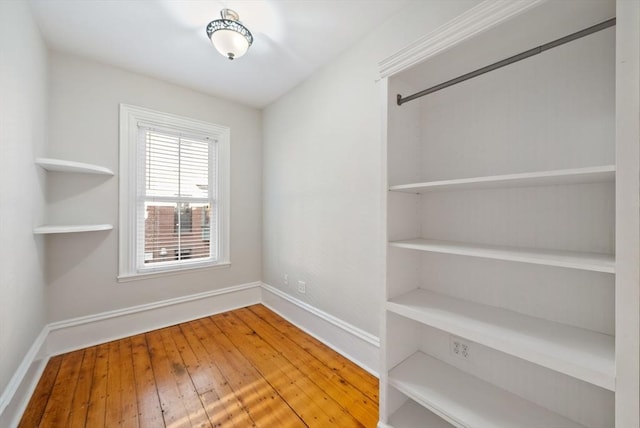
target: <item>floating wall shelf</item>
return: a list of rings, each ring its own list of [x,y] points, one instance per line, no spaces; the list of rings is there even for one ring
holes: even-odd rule
[[[52,234],[73,233],[84,232],[105,231],[113,229],[113,225],[109,224],[90,224],[86,225],[44,225],[34,228],[33,233],[36,234]]]
[[[37,158],[35,163],[48,171],[75,173],[81,173],[105,175],[114,175],[114,172],[108,168],[91,164],[72,161],[48,158]]]

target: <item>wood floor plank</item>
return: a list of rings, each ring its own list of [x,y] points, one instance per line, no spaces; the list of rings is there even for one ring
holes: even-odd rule
[[[148,342],[151,358],[151,362],[155,376],[159,396],[165,424],[168,427],[174,427],[189,426],[185,424],[189,421],[189,414],[182,401],[178,385],[173,373],[170,362],[165,350],[161,335],[158,330],[146,334],[147,344]]]
[[[178,351],[186,369],[190,376],[195,388],[196,392],[200,394],[214,389],[215,380],[211,376],[210,368],[206,360],[202,362],[196,356],[181,326],[176,326],[170,329],[171,337]]]
[[[121,345],[120,349],[121,385],[122,427],[127,428],[139,428],[137,400],[137,394],[134,373],[132,349],[132,343],[131,338],[125,338],[120,341]]]
[[[71,405],[71,411],[68,420],[68,427],[85,427],[93,379],[93,372],[95,364],[97,352],[96,346],[85,349],[77,384]]]
[[[118,340],[51,358],[46,367],[20,423],[19,428],[50,427],[84,427],[88,428],[121,427],[166,428],[209,427],[241,428],[304,427],[375,427],[377,423],[377,379],[260,304],[249,307]]]
[[[354,384],[360,384],[361,389],[373,400],[377,402],[379,391],[378,379],[348,359],[327,346],[317,339],[305,333],[296,326],[282,317],[261,304],[257,304],[246,307],[251,311],[261,318],[264,322],[269,324],[287,336],[295,339],[296,343],[327,366],[333,371]],[[356,375],[351,380],[352,375]]]
[[[100,427],[105,426],[106,403],[107,389],[107,378],[109,370],[109,343],[100,345],[96,347],[96,358],[92,378],[92,387],[89,404],[87,411],[86,427]]]
[[[378,421],[378,413],[370,404],[371,399],[365,395],[362,391],[337,374],[328,369],[324,364],[300,347],[294,340],[289,338],[264,321],[247,308],[234,311],[233,315],[241,321],[294,367],[305,367],[303,374],[338,403],[356,419],[360,421],[366,426],[375,426]],[[358,385],[362,383],[363,379],[359,379]]]
[[[136,394],[136,401],[138,412],[138,421],[140,428],[155,428],[164,426],[164,422],[159,398],[154,374],[151,363],[147,342],[144,333],[131,337],[132,349],[133,373],[134,373]]]
[[[222,373],[228,381],[238,400],[243,403],[243,407],[249,414],[254,425],[258,427],[287,426],[303,426],[298,416],[291,412],[284,400],[260,374],[244,355],[224,336],[210,320],[205,318],[197,321],[196,326],[200,332],[200,337],[206,339],[203,343]]]
[[[26,410],[17,428],[31,428],[39,426],[45,411],[46,406],[51,394],[63,358],[62,354],[51,358],[45,368],[38,383],[34,393],[29,402]]]
[[[214,371],[209,363],[206,352],[199,354],[205,357],[201,361],[192,346],[201,347],[199,343],[191,344],[183,326],[178,326],[172,332],[171,336],[185,365],[185,368],[191,378],[199,398],[209,419],[213,426],[233,426],[233,410],[228,411],[227,406],[232,407],[232,403],[227,403],[217,392],[218,389],[216,383],[221,376],[219,372]],[[223,392],[223,394],[234,395],[230,390]]]
[[[109,342],[109,368],[107,378],[106,410],[105,423],[109,426],[120,426],[123,420],[122,416],[123,414],[121,390],[122,392],[121,381],[121,372],[122,368],[121,363],[120,341]]]
[[[263,322],[265,327],[270,327],[279,332],[282,337],[295,344],[306,351],[308,355],[314,358],[341,379],[360,391],[367,397],[368,401],[377,406],[379,389],[378,378],[363,369],[348,359],[329,348],[321,342],[304,332],[277,314],[271,311],[262,305],[253,305],[243,309],[254,314]],[[286,350],[288,346],[283,346],[279,349]]]
[[[84,353],[84,350],[72,352],[63,356],[62,363],[58,372],[54,386],[44,414],[40,424],[41,427],[65,427],[71,410],[71,405],[77,382]]]
[[[210,317],[216,324],[220,330],[251,362],[267,380],[274,386],[288,384],[300,389],[304,398],[303,403],[298,399],[299,410],[314,413],[313,418],[308,418],[298,413],[307,425],[316,426],[362,427],[364,426],[331,397],[336,391],[326,391],[313,382],[300,370],[283,357],[271,347],[251,329],[249,328],[232,313],[226,313]]]
[[[180,329],[174,326],[159,331],[172,372],[184,407],[188,413],[189,426],[201,428],[212,428],[211,424],[190,376],[185,367],[185,364],[171,336],[180,333]]]
[[[214,316],[204,321],[211,334],[223,343],[225,348],[234,348],[238,354],[245,360],[247,365],[257,372],[257,376],[263,377],[270,386],[283,398],[305,425],[310,426],[335,426],[335,420],[324,411],[323,407],[313,400],[301,386],[297,384],[298,380],[289,378],[285,373],[281,373],[278,367],[272,366],[270,370],[263,367],[255,366],[253,362],[254,358],[259,352],[252,344],[245,343],[243,335],[235,331],[223,332],[216,323]]]
[[[277,329],[285,335],[294,339],[296,343],[336,373],[349,382],[354,385],[359,385],[359,389],[369,397],[373,402],[378,403],[379,389],[378,379],[374,376],[368,373],[351,361],[329,348],[321,342],[313,337],[305,333],[291,323],[261,304],[258,304],[246,307],[267,323]]]
[[[180,325],[184,336],[204,372],[211,381],[210,385],[203,386],[200,396],[212,423],[223,426],[240,427],[238,428],[253,426],[254,423],[242,402],[232,389],[229,381],[220,370],[216,362],[221,363],[211,351],[206,348],[210,346],[208,338],[198,327],[197,322],[191,322]],[[211,386],[210,391],[207,386]]]

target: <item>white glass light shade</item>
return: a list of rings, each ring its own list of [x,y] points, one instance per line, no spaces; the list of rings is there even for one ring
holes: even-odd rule
[[[239,17],[237,13],[229,9],[223,9],[221,12],[222,19],[215,20],[209,23],[206,29],[207,34],[216,49],[223,55],[231,60],[243,56],[251,45],[253,41],[253,37],[251,33],[243,24],[238,21]]]
[[[249,47],[249,43],[243,35],[233,30],[225,29],[220,29],[211,34],[211,40],[214,46],[222,55],[232,59],[238,58],[244,55],[247,51]]]

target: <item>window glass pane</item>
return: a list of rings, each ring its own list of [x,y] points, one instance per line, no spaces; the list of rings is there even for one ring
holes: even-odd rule
[[[181,237],[181,247],[190,249],[188,256],[193,259],[215,256],[214,252],[211,251],[209,239],[205,239],[205,234],[208,238],[210,228],[210,224],[203,224],[203,218],[206,218],[207,214],[210,210],[209,204],[205,204],[191,203],[190,212],[191,210],[191,228],[187,231],[183,229]]]
[[[177,204],[173,203],[154,203],[146,202],[145,207],[144,238],[144,251],[145,255],[144,260],[145,265],[151,263],[175,260],[175,252],[178,248],[178,236],[175,230],[174,223],[177,210]]]
[[[200,211],[200,215],[202,239],[204,241],[210,241],[211,219],[211,212],[209,207],[205,208]]]
[[[144,238],[144,265],[148,266],[160,262],[174,262],[178,261],[204,259],[209,258],[213,255],[210,248],[210,226],[205,219],[210,215],[210,206],[206,203],[179,203],[145,202]],[[188,217],[184,215],[185,211],[189,213]],[[190,227],[186,227],[188,223]]]
[[[191,232],[192,226],[192,210],[188,203],[178,203],[178,208],[175,212],[174,223],[174,229],[175,233],[182,233]]]

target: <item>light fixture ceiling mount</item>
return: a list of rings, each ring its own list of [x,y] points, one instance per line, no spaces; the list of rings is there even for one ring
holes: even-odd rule
[[[224,56],[231,60],[243,56],[247,51],[253,42],[253,37],[251,33],[239,20],[239,16],[235,11],[226,8],[221,10],[221,18],[210,22],[207,26],[206,31],[215,48]]]

